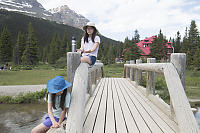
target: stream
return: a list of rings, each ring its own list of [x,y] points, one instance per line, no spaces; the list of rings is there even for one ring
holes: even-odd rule
[[[41,123],[42,123],[46,113],[47,113],[47,104],[43,104],[45,103],[41,104],[0,104],[0,132],[3,133],[30,133],[32,129],[32,128]],[[199,125],[200,127],[200,106],[195,114],[195,118],[196,118]]]
[[[30,133],[33,127],[34,127],[42,122],[44,117],[47,112],[47,105],[45,104],[0,104],[0,132],[3,133]]]

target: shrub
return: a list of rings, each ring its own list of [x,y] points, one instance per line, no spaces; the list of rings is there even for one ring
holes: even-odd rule
[[[32,103],[37,102],[41,99],[44,98],[47,92],[47,89],[43,89],[42,91],[38,92],[29,93],[25,94],[20,93],[19,95],[15,96],[0,96],[0,103],[13,104],[28,103]]]

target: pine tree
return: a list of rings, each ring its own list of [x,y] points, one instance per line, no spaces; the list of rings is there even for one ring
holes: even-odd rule
[[[130,60],[135,60],[139,58],[141,53],[141,52],[139,48],[136,44],[137,40],[133,39],[132,40],[126,39],[124,43],[125,46],[127,46],[126,51],[124,54],[124,59],[125,61]]]
[[[167,41],[164,37],[161,30],[160,29],[160,34],[159,32],[158,37],[156,37],[150,46],[150,56],[157,59],[158,60],[165,59],[166,57],[167,52],[167,48],[166,43]]]
[[[192,20],[191,23],[188,36],[188,50],[189,50],[191,54],[189,55],[187,55],[189,63],[188,65],[192,68],[193,67],[195,62],[194,61],[194,55],[196,51],[198,48],[198,44],[199,40],[198,39],[199,33],[197,27],[197,26],[194,20]]]
[[[11,36],[7,28],[5,27],[4,26],[2,33],[1,32],[0,43],[0,63],[3,63],[4,64],[12,60],[13,48],[11,41]]]
[[[107,56],[108,60],[109,65],[110,64],[114,63],[114,52],[113,45],[112,44],[108,44],[109,47],[108,50]]]
[[[183,43],[182,41],[180,52],[185,53],[189,50],[188,45],[188,30],[186,26],[185,34],[183,38]]]
[[[105,45],[102,45],[101,43],[100,47],[100,51],[97,53],[101,53],[98,55],[98,59],[99,57],[103,63],[104,64],[106,65],[110,62],[108,61],[110,57],[109,58],[108,52],[109,48],[109,44]]]
[[[174,46],[174,51],[175,53],[179,53],[181,48],[181,36],[179,31],[178,30],[177,35]]]
[[[50,64],[55,64],[55,63],[61,56],[60,51],[60,47],[61,41],[59,36],[58,33],[55,33],[51,41],[50,46],[48,60]]]
[[[193,69],[196,65],[196,61],[194,60],[196,60],[194,56],[195,54],[196,56],[196,51],[199,47],[200,40],[199,39],[199,34],[196,24],[194,20],[192,20],[191,23],[189,30],[188,31],[186,26],[185,34],[181,47],[181,52],[186,53],[187,56],[186,61],[187,64],[186,65],[188,69]]]
[[[135,32],[134,35],[134,39],[136,42],[137,44],[140,40],[140,36],[138,30],[137,29],[133,32]]]
[[[43,50],[42,62],[46,62],[47,64],[48,60],[48,55],[50,50],[50,46],[48,45],[44,47]]]
[[[63,37],[60,51],[61,55],[61,57],[66,57],[66,53],[69,52],[69,45],[68,47],[69,43],[67,36],[67,33],[64,33]]]
[[[194,56],[194,63],[193,61],[194,65],[194,66],[196,70],[200,71],[200,48],[198,48],[195,53]]]
[[[128,37],[126,37],[123,45],[123,49],[127,49],[127,48],[131,47],[131,45],[130,41]]]
[[[25,50],[26,42],[25,36],[20,32],[18,32],[18,36],[16,45],[15,46],[13,54],[15,54],[13,56],[13,60],[14,64],[19,65],[22,63],[22,58],[24,50]]]
[[[20,64],[19,51],[18,46],[16,44],[13,50],[13,62],[15,65],[19,65]]]
[[[29,23],[28,26],[28,32],[26,44],[26,47],[23,53],[22,60],[23,64],[28,65],[36,65],[39,61],[38,52],[38,48],[37,41],[35,35],[34,30],[31,23]]]

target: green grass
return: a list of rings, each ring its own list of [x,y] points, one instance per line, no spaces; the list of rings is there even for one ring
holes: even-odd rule
[[[186,93],[189,98],[200,99],[200,71],[186,71]]]
[[[48,80],[55,77],[59,75],[62,76],[67,77],[67,73],[66,70],[53,69],[51,70],[29,70],[11,71],[0,71],[0,84],[1,86],[12,85],[33,85],[42,84],[46,84]]]
[[[104,68],[104,76],[107,77],[115,77],[122,78],[123,76],[123,74],[124,64],[112,64],[108,65],[105,65]]]

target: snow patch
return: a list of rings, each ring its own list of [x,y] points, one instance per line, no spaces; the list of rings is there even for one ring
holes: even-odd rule
[[[18,6],[13,4],[7,3],[9,2],[0,1],[0,4],[7,5],[7,6],[11,6],[19,8],[23,8],[23,6]]]
[[[48,16],[53,16],[48,14],[43,13],[43,15]]]
[[[46,18],[42,17],[42,19],[47,20]]]
[[[56,9],[52,9],[48,10],[50,13],[55,14],[53,13],[57,13],[60,12]]]
[[[23,2],[21,5],[25,7],[27,7],[32,8],[33,6],[27,3]]]
[[[0,9],[4,9],[10,11],[20,12],[25,13],[32,14],[36,14],[38,13],[25,11],[20,10],[7,8],[1,7],[0,8]]]

